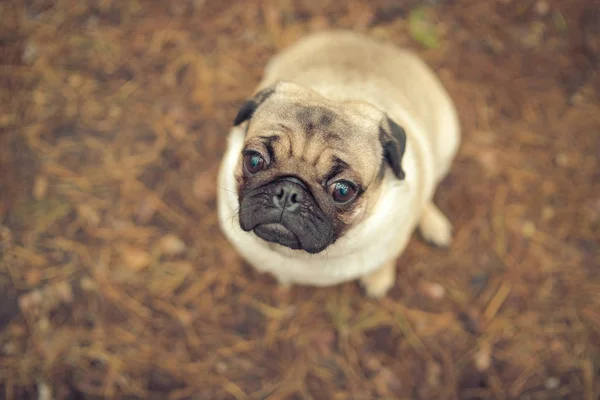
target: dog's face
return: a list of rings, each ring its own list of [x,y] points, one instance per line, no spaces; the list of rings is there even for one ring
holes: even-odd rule
[[[396,179],[404,179],[401,162],[406,140],[404,131],[379,110],[364,103],[342,103],[329,101],[311,90],[290,82],[280,82],[259,92],[241,107],[233,125],[247,123],[244,147],[235,173],[238,185],[240,227],[247,232],[251,231],[264,240],[313,254],[324,250],[365,218],[379,194],[386,167],[391,167]]]

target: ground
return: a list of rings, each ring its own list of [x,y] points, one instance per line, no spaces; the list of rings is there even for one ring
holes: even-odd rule
[[[600,4],[596,1],[495,0],[447,1],[260,1],[14,0],[0,4],[0,398],[127,399],[598,399],[600,394]],[[397,283],[389,296],[379,301],[366,298],[356,282],[325,289],[298,287],[287,293],[277,289],[271,277],[258,274],[240,260],[219,230],[215,208],[216,172],[235,111],[254,88],[269,57],[304,34],[329,27],[349,28],[414,49],[439,75],[456,102],[465,136],[451,173],[436,192],[436,201],[455,226],[454,242],[448,251],[426,245],[417,232],[399,261]]]

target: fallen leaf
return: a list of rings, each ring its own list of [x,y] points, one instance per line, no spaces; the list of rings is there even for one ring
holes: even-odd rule
[[[177,255],[182,253],[186,250],[186,246],[184,242],[176,236],[172,234],[167,234],[160,239],[159,244],[159,249],[161,254],[172,255]]]
[[[48,180],[45,176],[39,175],[35,178],[35,179],[33,187],[33,196],[36,200],[40,200],[46,196],[48,189]]]
[[[428,363],[427,368],[426,377],[426,381],[427,385],[431,388],[440,388],[442,381],[442,369],[439,363],[433,361]]]
[[[398,393],[402,388],[402,384],[398,376],[388,367],[382,367],[379,372],[373,380],[375,384],[378,395],[383,397],[388,396],[392,394]]]
[[[483,344],[474,356],[474,360],[475,366],[479,372],[483,372],[489,369],[491,362],[491,349],[489,345]]]
[[[421,281],[419,285],[419,291],[423,294],[429,297],[434,300],[440,300],[445,297],[446,291],[444,287],[440,284],[426,281]]]
[[[216,184],[214,174],[210,171],[205,171],[197,176],[194,182],[193,187],[193,194],[199,199],[205,201],[209,200],[214,198],[216,194]]]
[[[147,196],[147,197],[143,199],[137,210],[136,214],[137,220],[141,223],[148,223],[152,219],[155,214],[157,210],[159,205],[159,201],[155,197],[151,196]]]
[[[40,283],[42,276],[41,270],[39,269],[31,269],[25,273],[25,280],[28,285],[33,286],[34,286]]]
[[[537,0],[534,6],[534,9],[537,15],[542,16],[542,17],[547,15],[550,9],[550,7],[549,3],[545,0]]]
[[[411,37],[422,45],[427,48],[438,48],[440,45],[440,41],[435,26],[430,17],[431,11],[428,7],[419,7],[412,10],[409,15],[409,33]]]
[[[77,212],[78,216],[85,225],[91,227],[96,227],[101,223],[101,219],[97,211],[88,204],[82,204],[77,207]]]
[[[134,271],[140,271],[148,267],[149,263],[150,265],[151,258],[148,252],[138,248],[129,246],[126,246],[121,249],[121,254],[123,262],[126,267]]]

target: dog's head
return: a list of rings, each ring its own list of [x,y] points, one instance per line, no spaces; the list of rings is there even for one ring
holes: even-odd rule
[[[404,172],[401,165],[406,139],[404,130],[378,109],[365,103],[353,102],[334,102],[303,86],[290,82],[281,81],[257,93],[242,106],[235,118],[234,125],[247,124],[244,147],[235,173],[238,185],[240,227],[247,232],[251,231],[264,240],[313,254],[323,251],[369,214],[381,189],[381,182],[388,167],[398,179],[404,179]]]

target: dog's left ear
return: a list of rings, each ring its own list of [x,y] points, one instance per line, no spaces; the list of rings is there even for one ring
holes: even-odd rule
[[[232,125],[236,126],[252,118],[253,115],[257,108],[270,96],[275,92],[275,85],[263,89],[256,93],[253,97],[249,99],[242,105],[237,114]]]
[[[380,124],[380,139],[383,149],[383,156],[392,169],[397,178],[401,180],[406,176],[402,167],[402,159],[405,151],[406,143],[406,134],[403,128],[398,125],[392,120],[386,116]]]

